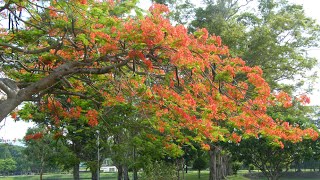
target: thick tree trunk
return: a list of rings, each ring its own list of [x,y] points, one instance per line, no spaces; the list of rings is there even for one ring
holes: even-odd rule
[[[10,98],[10,99],[5,100],[0,103],[0,110],[1,108],[0,115],[0,122],[7,117],[7,115],[13,111],[16,107],[22,103],[22,101],[18,99],[14,98]]]
[[[123,175],[124,179],[125,180],[130,180],[129,176],[128,167],[127,166],[123,166],[123,171],[124,177]]]
[[[219,161],[219,165],[218,172],[219,170],[219,175],[218,179],[225,179],[227,175],[227,156],[222,154],[222,148],[220,147],[218,147],[218,152],[217,152],[219,159],[218,157]]]
[[[95,169],[89,171],[91,171],[91,179],[93,180],[97,180],[98,178],[97,170]]]
[[[214,145],[210,145],[210,149],[209,153],[210,159],[209,164],[210,162],[210,169],[209,167],[210,172],[209,176],[209,180],[217,180],[217,167],[216,160],[217,162],[216,155],[216,147]]]
[[[217,176],[216,175],[217,179],[217,180],[221,180],[222,178],[222,158],[220,150],[219,150],[217,146],[216,150],[217,162],[216,170]]]
[[[275,175],[270,178],[272,180],[279,180],[279,176]]]
[[[73,179],[76,180],[80,180],[79,167],[79,163],[76,163],[73,168]]]
[[[118,165],[117,167],[118,171],[118,175],[117,179],[119,180],[123,180],[123,169],[121,165]]]
[[[234,175],[232,174],[237,172],[233,172],[232,167],[232,163],[230,159],[230,156],[226,156],[226,174],[229,175]]]
[[[268,171],[264,170],[262,170],[262,174],[263,173],[265,177],[267,177],[268,180],[279,180],[280,176],[280,173],[272,170]]]

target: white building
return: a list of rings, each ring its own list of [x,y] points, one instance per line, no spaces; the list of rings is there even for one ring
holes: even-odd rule
[[[100,168],[101,171],[106,172],[116,172],[118,171],[116,167],[115,165],[114,167],[112,160],[110,158],[106,158],[103,162]]]

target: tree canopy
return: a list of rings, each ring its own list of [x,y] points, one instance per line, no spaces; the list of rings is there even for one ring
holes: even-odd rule
[[[264,70],[264,77],[272,89],[283,89],[290,91],[300,88],[314,75],[309,72],[315,66],[317,62],[315,58],[309,56],[307,52],[309,47],[319,47],[320,27],[313,18],[307,17],[302,5],[293,4],[285,0],[250,0],[241,3],[236,0],[207,0],[204,7],[195,8],[195,18],[189,27],[192,32],[198,28],[206,28],[210,33],[221,36],[227,46],[228,45],[232,54],[239,56],[244,59],[249,66],[259,65]]]
[[[283,146],[281,139],[297,142],[304,138],[317,138],[317,132],[310,128],[303,129],[278,119],[272,119],[266,112],[268,106],[279,105],[286,107],[291,106],[291,98],[284,92],[271,93],[270,87],[263,77],[263,71],[258,66],[250,67],[239,57],[232,57],[227,46],[223,45],[220,36],[210,35],[206,29],[198,29],[191,35],[183,25],[171,25],[168,15],[169,10],[165,5],[155,4],[145,13],[135,6],[135,1],[95,1],[91,0],[71,1],[56,0],[44,3],[38,3],[31,1],[6,1],[0,8],[2,17],[8,21],[10,27],[1,29],[0,48],[2,52],[0,57],[2,69],[6,77],[0,79],[0,88],[7,97],[0,102],[0,119],[4,118],[10,113],[16,118],[15,108],[24,101],[35,101],[56,113],[54,119],[58,124],[60,120],[76,117],[85,119],[90,126],[97,126],[99,118],[107,115],[94,108],[85,110],[80,106],[65,108],[62,103],[55,98],[58,95],[66,95],[92,101],[103,106],[112,106],[122,104],[133,104],[142,116],[150,121],[153,127],[166,136],[168,142],[177,140],[181,143],[187,143],[191,140],[201,143],[204,150],[209,148],[207,142],[228,141],[240,142],[242,136],[256,136],[263,135],[270,136],[276,144]],[[184,130],[193,131],[193,136],[185,136]],[[173,145],[164,143],[169,150]],[[92,96],[88,92],[94,92],[97,96]],[[67,102],[73,104],[71,97]],[[131,14],[134,9],[136,15]]]

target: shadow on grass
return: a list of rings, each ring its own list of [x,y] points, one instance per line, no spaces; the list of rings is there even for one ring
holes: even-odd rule
[[[319,180],[320,178],[320,172],[286,172],[281,175],[280,180],[292,180],[290,179],[297,180]],[[262,173],[255,172],[253,173],[249,173],[242,175],[245,177],[252,180],[267,180]]]

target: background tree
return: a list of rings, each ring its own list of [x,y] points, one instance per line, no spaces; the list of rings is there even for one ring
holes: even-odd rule
[[[29,171],[29,161],[28,161],[26,156],[24,153],[24,147],[10,144],[6,143],[0,143],[0,151],[3,152],[0,156],[2,157],[0,159],[4,159],[11,158],[16,162],[16,168],[14,172],[14,174],[24,174]]]
[[[10,146],[12,146],[7,143],[1,143],[0,146],[1,144],[0,148],[1,152],[2,152],[0,156],[0,160],[1,159],[13,158],[12,157],[10,150],[11,149]]]
[[[25,141],[26,148],[24,150],[28,160],[30,161],[31,170],[34,172],[39,173],[41,180],[43,177],[43,173],[45,172],[59,170],[59,165],[56,159],[62,156],[63,156],[61,144],[53,140],[53,135],[51,134],[47,134],[47,129],[43,127],[37,127],[35,128],[29,128],[24,139]]]
[[[315,146],[317,142],[310,139],[305,139],[301,142],[284,142],[284,147],[275,146],[266,138],[262,136],[259,136],[254,138],[245,138],[239,143],[232,146],[234,147],[229,146],[234,158],[244,162],[246,164],[252,164],[260,170],[262,171],[265,176],[269,179],[277,179],[281,176],[283,171],[288,171],[291,165],[296,164],[299,169],[299,164],[303,161],[307,159],[311,159],[316,150]],[[274,107],[269,109],[269,113],[275,118],[282,118],[287,125],[291,124],[295,124],[303,128],[312,127],[316,129],[314,125],[311,120],[305,112],[312,112],[311,108],[307,106],[302,106],[302,103],[298,101],[294,101],[293,107],[284,109],[284,108],[274,106]]]
[[[0,159],[0,171],[2,175],[8,175],[12,172],[16,170],[16,161],[15,161],[11,158],[8,158],[4,159]]]
[[[171,11],[170,13],[170,17],[173,22],[176,23],[186,25],[190,22],[190,20],[194,14],[194,4],[192,4],[190,0],[152,0],[153,3],[156,3],[163,4],[169,7]]]
[[[195,20],[191,22],[190,30],[194,32],[194,29],[206,27],[210,33],[221,36],[225,44],[229,46],[232,54],[242,57],[249,66],[259,65],[264,71],[264,76],[272,89],[280,89],[288,91],[292,90],[296,88],[301,88],[304,83],[314,75],[305,73],[309,71],[316,65],[316,59],[308,56],[307,49],[311,47],[318,47],[320,29],[318,24],[312,19],[306,16],[301,5],[291,4],[286,0],[272,0],[248,1],[244,5],[235,0],[210,0],[205,2],[206,7],[196,9],[196,13]],[[255,9],[257,13],[243,9],[249,6]],[[290,85],[282,80],[295,80]],[[257,7],[251,2],[256,2]]]
[[[203,170],[207,168],[208,166],[208,162],[206,157],[204,156],[207,155],[204,151],[198,150],[197,154],[197,158],[193,161],[193,165],[192,168],[198,170],[198,179],[202,178],[200,176],[201,169],[202,170]]]

